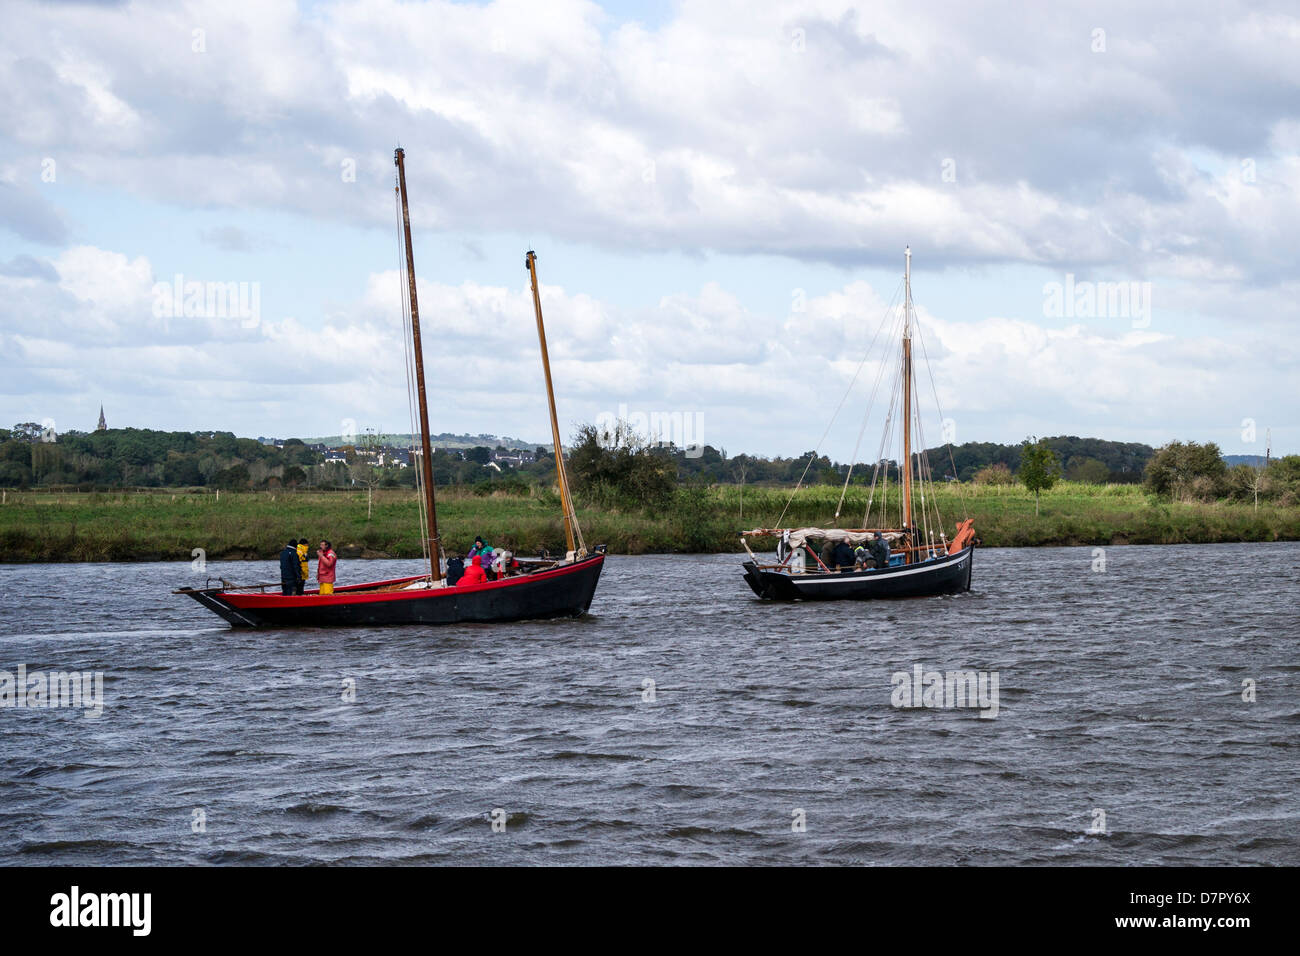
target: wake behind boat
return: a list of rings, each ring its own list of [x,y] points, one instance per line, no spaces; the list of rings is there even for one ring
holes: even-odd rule
[[[741,541],[751,560],[743,562],[744,578],[757,597],[773,600],[856,600],[933,596],[970,590],[975,540],[972,518],[957,523],[952,540],[948,540],[937,505],[928,454],[912,452],[913,431],[922,439],[915,381],[909,247],[906,252],[901,327],[901,361],[894,365],[896,375],[862,525],[855,529],[800,527],[757,528],[742,533]],[[890,461],[883,456],[899,413],[902,421],[896,513],[889,510]],[[777,537],[776,559],[764,561],[753,552],[748,538]],[[835,514],[838,521],[853,474],[850,466]],[[879,493],[878,524],[872,526],[872,514]],[[920,490],[919,516],[914,509],[914,494]],[[790,501],[803,485],[801,478]]]
[[[581,615],[589,610],[604,562],[604,546],[587,551],[570,492],[559,431],[533,250],[526,254],[525,265],[530,275],[544,376],[549,406],[558,486],[567,547],[564,560],[519,560],[516,574],[508,564],[500,579],[448,585],[444,572],[445,556],[438,531],[428,413],[403,149],[394,151],[405,268],[403,303],[408,380],[413,409],[418,408],[420,444],[411,450],[420,460],[416,471],[424,559],[429,567],[429,574],[339,587],[328,595],[310,590],[298,595],[267,593],[268,584],[239,587],[223,580],[219,587],[182,588],[173,593],[186,594],[236,627],[345,626],[388,624],[487,623]]]

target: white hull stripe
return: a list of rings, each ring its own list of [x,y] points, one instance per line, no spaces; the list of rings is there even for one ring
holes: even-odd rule
[[[964,556],[955,559],[927,565],[920,565],[883,574],[872,572],[860,572],[838,573],[831,576],[815,576],[803,574],[790,574],[786,575],[791,582],[801,586],[828,583],[843,583],[847,581],[884,581],[899,577],[938,571],[955,566],[961,567],[965,560]],[[775,575],[782,572],[764,572]]]

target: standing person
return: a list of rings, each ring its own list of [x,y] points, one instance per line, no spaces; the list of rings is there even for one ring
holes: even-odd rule
[[[310,572],[308,554],[309,545],[308,540],[304,538],[300,538],[297,544],[296,549],[300,565],[300,579],[296,593],[298,595],[303,595],[306,581],[310,579]]]
[[[291,538],[280,554],[280,562],[282,594],[288,596],[297,595],[301,580],[301,572],[296,540]]]
[[[333,552],[331,543],[326,540],[321,540],[317,556],[317,578],[319,586],[319,595],[326,596],[333,594],[336,577],[336,571],[337,555]]]

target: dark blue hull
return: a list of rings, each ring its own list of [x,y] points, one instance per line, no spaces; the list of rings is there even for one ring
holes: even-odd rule
[[[745,580],[758,597],[773,600],[864,600],[919,597],[957,593],[970,590],[974,547],[968,547],[954,554],[912,565],[841,573],[815,573],[791,574],[781,571],[761,569],[752,561],[744,561]]]

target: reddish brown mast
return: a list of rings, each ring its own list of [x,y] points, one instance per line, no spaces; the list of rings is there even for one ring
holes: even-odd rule
[[[443,576],[440,563],[441,549],[437,523],[426,392],[418,311],[416,283],[404,166],[404,151],[398,147],[395,151],[395,164],[398,171],[399,189],[408,280],[414,363],[418,397],[418,406],[421,434],[421,469],[428,517],[427,540],[430,557],[430,573],[432,581],[441,581]]]

